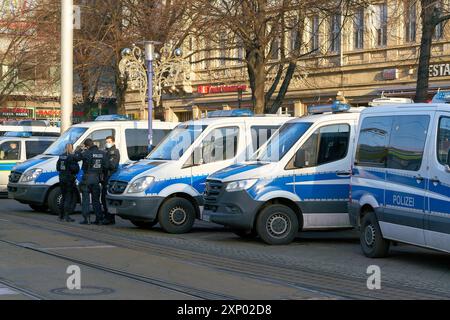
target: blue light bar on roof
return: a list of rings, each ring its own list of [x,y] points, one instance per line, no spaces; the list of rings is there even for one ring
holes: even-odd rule
[[[339,101],[335,101],[334,103],[330,105],[312,106],[308,107],[308,113],[311,114],[315,114],[332,113],[345,112],[350,110],[351,106],[348,104],[342,103]]]
[[[103,115],[105,116],[100,116],[95,119],[95,121],[127,121],[129,120],[127,116],[121,115]]]
[[[4,135],[4,137],[25,138],[29,138],[32,137],[32,133],[30,132],[6,132]]]
[[[250,117],[254,116],[254,114],[251,110],[247,109],[237,109],[233,110],[223,110],[215,111],[208,113],[208,118],[215,118],[234,117]]]
[[[450,91],[439,91],[434,97],[432,101],[432,103],[450,103]]]

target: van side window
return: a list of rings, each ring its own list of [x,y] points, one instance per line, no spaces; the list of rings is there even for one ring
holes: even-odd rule
[[[389,117],[368,117],[364,119],[361,128],[358,142],[356,158],[356,162],[360,165],[385,168],[387,157],[387,148],[389,141],[390,134],[392,126],[392,119]]]
[[[9,141],[2,143],[0,146],[0,160],[4,161],[7,160],[20,160],[20,156],[21,142],[19,141]]]
[[[331,125],[323,127],[314,132],[301,148],[301,149],[305,150],[305,155],[307,167],[313,167],[341,160],[347,156],[348,152],[350,136],[350,126],[346,124],[341,124],[337,125]]]
[[[424,150],[429,128],[430,118],[429,116],[399,116],[394,118],[388,153],[387,164],[387,168],[394,169],[412,171],[416,171],[420,170],[422,163]]]
[[[45,152],[50,146],[53,142],[54,141],[48,141],[42,140],[44,141],[27,141],[25,142],[26,146],[26,158],[29,159],[33,158]]]
[[[106,143],[105,139],[109,136],[111,136],[115,137],[115,130],[111,129],[101,129],[103,130],[98,130],[91,133],[87,138],[88,138],[92,139],[94,143],[98,148],[102,150],[105,149],[105,145]]]
[[[270,139],[270,138],[279,128],[279,126],[252,126],[251,129],[252,140],[253,152],[255,152]]]
[[[148,155],[148,129],[126,129],[125,134],[128,158],[133,161],[138,161],[144,158]],[[170,131],[171,130],[157,130],[153,129],[153,145],[157,146]]]
[[[449,164],[450,158],[450,118],[448,117],[442,117],[440,120],[439,124],[438,141],[437,147],[438,147],[437,151],[438,161],[443,165],[445,165]]]
[[[202,143],[202,149],[203,163],[205,164],[232,159],[236,156],[237,152],[238,145],[239,129],[238,127],[226,127],[222,128],[215,129],[209,134],[208,134]]]

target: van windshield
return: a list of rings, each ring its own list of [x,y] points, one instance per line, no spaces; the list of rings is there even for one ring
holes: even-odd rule
[[[208,127],[204,125],[193,125],[181,124],[176,128],[168,135],[165,138],[149,155],[146,159],[153,160],[179,160],[183,156],[186,151],[205,130]]]
[[[59,156],[64,153],[67,144],[76,144],[76,143],[80,138],[88,129],[89,128],[76,127],[72,127],[67,131],[47,149],[44,154],[47,155],[55,156]]]
[[[282,126],[271,138],[268,142],[257,151],[250,161],[267,162],[277,162],[281,160],[286,154],[301,138],[312,125],[312,123],[300,122],[295,123],[288,123]]]

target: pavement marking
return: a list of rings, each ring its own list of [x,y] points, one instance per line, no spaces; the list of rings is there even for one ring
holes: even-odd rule
[[[116,248],[116,246],[106,245],[102,246],[88,246],[70,247],[63,247],[45,248],[40,248],[40,250],[54,251],[57,250],[73,250],[92,249],[107,249]]]
[[[5,222],[11,222],[9,220],[1,219],[0,220],[0,221]]]
[[[19,293],[11,289],[7,288],[0,288],[0,296],[13,295],[19,295]]]

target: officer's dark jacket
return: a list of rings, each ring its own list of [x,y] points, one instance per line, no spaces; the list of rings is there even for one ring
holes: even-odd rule
[[[92,174],[103,175],[104,171],[107,166],[107,158],[105,152],[99,150],[97,146],[94,146],[82,152],[77,152],[75,156],[76,160],[83,161],[82,168],[84,175],[88,174]]]
[[[57,172],[58,171],[60,175],[76,175],[78,174],[80,170],[78,162],[76,159],[75,155],[68,154],[64,154],[59,157],[56,167]]]
[[[119,169],[120,159],[120,153],[116,146],[111,147],[113,148],[107,149],[105,150],[107,158],[105,172],[106,177],[109,177]]]

